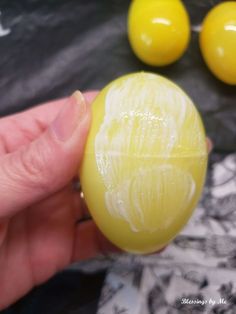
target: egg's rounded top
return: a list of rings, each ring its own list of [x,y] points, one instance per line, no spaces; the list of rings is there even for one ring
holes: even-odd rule
[[[98,139],[101,135],[101,143],[107,141],[110,143],[109,149],[116,154],[122,146],[125,151],[119,153],[126,154],[160,157],[167,157],[170,152],[172,156],[185,156],[200,155],[206,152],[206,146],[205,139],[198,134],[199,131],[204,132],[203,126],[198,112],[192,101],[182,89],[171,81],[164,77],[156,74],[145,72],[138,72],[122,76],[109,84],[98,95],[92,108],[94,117],[97,117],[93,122],[89,137],[91,139],[91,132]],[[94,148],[93,143],[88,140],[86,153],[94,152]],[[130,145],[124,145],[125,140],[130,140]]]

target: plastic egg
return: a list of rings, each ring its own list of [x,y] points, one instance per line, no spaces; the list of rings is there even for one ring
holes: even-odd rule
[[[188,46],[190,35],[190,24],[188,15],[184,6],[180,0],[133,0],[129,10],[128,19],[128,35],[131,46],[135,54],[145,63],[155,66],[162,66],[170,64],[179,59],[183,54]]]
[[[126,251],[137,253],[149,253],[160,249],[168,244],[178,233],[189,219],[200,197],[205,177],[207,162],[207,152],[205,134],[201,119],[194,105],[188,96],[176,85],[164,77],[149,73],[142,72],[127,75],[117,79],[104,88],[99,94],[92,105],[92,113],[93,119],[85,150],[80,176],[82,188],[87,205],[94,220],[105,236],[118,247]]]
[[[236,85],[236,1],[230,1],[228,2],[224,2],[214,7],[208,14],[204,20],[200,37],[200,45],[202,53],[206,63],[212,72],[216,77],[224,82],[229,84]]]

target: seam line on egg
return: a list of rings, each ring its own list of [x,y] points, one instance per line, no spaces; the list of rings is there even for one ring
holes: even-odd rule
[[[108,151],[106,152],[108,155],[108,152],[110,156],[125,157],[133,158],[133,157],[142,159],[145,158],[149,158],[147,159],[154,158],[166,158],[170,159],[183,158],[189,158],[204,157],[208,154],[206,153],[190,155],[175,155],[169,156],[169,154],[147,155],[143,155],[127,154],[122,153],[113,151]],[[98,156],[101,154],[97,153],[95,154]],[[101,153],[102,156],[105,153]]]

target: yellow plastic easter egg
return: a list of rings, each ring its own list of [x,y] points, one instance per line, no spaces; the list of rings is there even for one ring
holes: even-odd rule
[[[128,15],[128,35],[131,46],[135,54],[145,63],[155,66],[163,66],[173,63],[181,57],[187,48],[190,36],[190,24],[188,15],[184,6],[180,0],[133,0],[130,7]]]
[[[97,225],[106,237],[117,246],[124,250],[136,253],[148,253],[153,252],[165,246],[174,238],[189,219],[200,197],[205,177],[207,161],[207,152],[205,134],[201,119],[195,107],[189,97],[176,85],[164,77],[149,73],[142,72],[127,75],[115,80],[103,89],[95,100],[92,106],[93,120],[86,147],[80,175],[83,193],[88,207]]]
[[[204,20],[200,37],[200,45],[202,53],[206,63],[210,69],[216,77],[224,82],[232,85],[236,85],[236,1],[230,1],[228,2],[224,2],[214,7],[208,14]]]

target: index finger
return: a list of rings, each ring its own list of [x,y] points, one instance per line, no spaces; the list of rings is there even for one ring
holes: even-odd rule
[[[47,129],[50,124],[56,117],[59,112],[66,103],[67,102],[67,98],[56,100],[42,104],[22,112],[11,115],[0,119],[0,154],[10,153],[16,150],[23,145],[25,145],[31,142],[43,133]],[[88,103],[93,103],[92,102],[98,93],[97,91],[91,91],[83,94],[86,99]]]
[[[32,120],[36,120],[41,123],[47,127],[54,119],[58,113],[64,105],[67,98],[63,98],[61,99],[55,100],[42,104],[40,104],[32,108],[25,111],[8,116],[4,117],[0,120],[2,124],[3,123],[8,120],[12,119],[16,122],[23,123],[25,126],[25,119],[29,116]],[[83,93],[83,95],[86,99],[88,103],[92,103],[92,102],[97,95],[99,91],[91,91]]]

